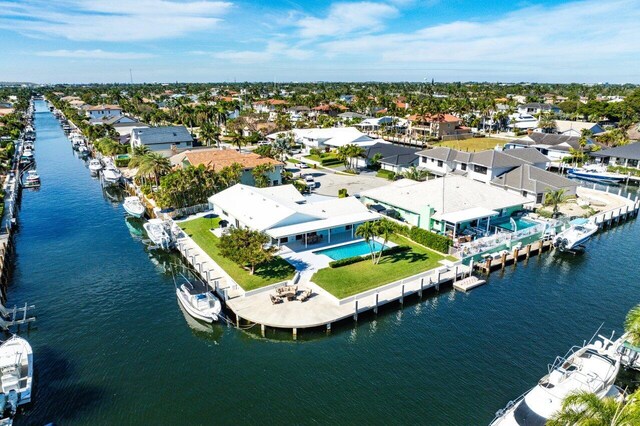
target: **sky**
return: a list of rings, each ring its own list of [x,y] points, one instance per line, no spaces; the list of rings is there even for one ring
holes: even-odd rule
[[[8,0],[0,0],[0,81],[28,81],[38,83],[79,83],[176,82],[266,81],[273,82],[342,81],[447,81],[623,83],[640,83],[640,0],[581,1],[373,0],[358,1],[306,0]]]

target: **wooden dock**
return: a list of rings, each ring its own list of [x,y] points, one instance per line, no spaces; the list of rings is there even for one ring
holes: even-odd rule
[[[551,240],[540,240],[521,248],[515,248],[510,252],[504,252],[500,258],[495,259],[489,258],[485,261],[474,264],[475,268],[476,269],[486,274],[498,269],[502,269],[507,266],[529,258],[530,256],[539,255],[554,248]]]

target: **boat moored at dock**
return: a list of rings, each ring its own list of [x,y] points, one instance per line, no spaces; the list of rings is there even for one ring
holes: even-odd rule
[[[555,247],[562,251],[568,251],[575,250],[579,248],[584,248],[584,244],[598,231],[598,226],[586,220],[581,220],[581,221],[574,223],[567,229],[556,235],[553,241]]]
[[[186,311],[189,315],[198,320],[208,323],[212,323],[218,320],[221,312],[221,303],[208,286],[204,282],[197,280],[189,280],[183,275],[184,283],[176,287],[176,292],[177,298],[180,304]]]
[[[585,165],[581,167],[569,169],[567,172],[569,176],[584,180],[595,182],[615,184],[623,182],[627,177],[621,174],[609,172],[605,166],[601,165],[595,165]]]
[[[123,205],[124,210],[130,215],[139,218],[144,216],[146,208],[137,196],[128,196],[130,197],[125,197]]]
[[[107,165],[103,171],[102,174],[104,182],[108,184],[119,184],[122,178],[122,173],[116,167],[111,165]]]
[[[14,335],[0,345],[0,370],[2,374],[0,378],[0,410],[2,414],[2,421],[6,424],[11,424],[11,420],[16,413],[18,406],[29,403],[31,399],[33,372],[33,353],[30,344],[24,339]]]
[[[561,409],[564,399],[570,394],[581,391],[593,393],[599,398],[620,396],[620,390],[614,385],[621,363],[619,357],[615,360],[607,356],[611,342],[604,339],[595,341],[580,347],[574,347],[563,357],[557,357],[554,363],[549,366],[549,372],[540,380],[536,386],[519,398],[511,402],[503,409],[496,413],[496,417],[489,426],[544,425],[553,415]]]
[[[39,176],[36,170],[27,170],[25,180],[23,186],[26,188],[36,188],[40,186],[41,185],[41,181]]]
[[[103,168],[101,161],[98,159],[90,159],[88,167],[91,172],[91,173],[96,174]]]
[[[167,225],[164,221],[160,219],[154,218],[145,223],[143,226],[150,240],[158,247],[167,250],[171,248],[172,243],[172,239],[170,235],[170,231]]]

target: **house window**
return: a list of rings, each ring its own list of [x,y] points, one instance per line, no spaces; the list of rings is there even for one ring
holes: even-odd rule
[[[350,230],[352,229],[352,225],[350,224],[346,225],[345,226],[345,230]]]
[[[461,164],[461,170],[466,171],[467,169],[467,164],[465,163],[466,164]]]
[[[276,186],[278,185],[278,181],[277,180],[273,180],[272,182],[272,186]]]
[[[637,167],[638,165],[638,160],[629,159],[627,165],[629,167]]]
[[[430,160],[432,163],[436,161],[434,160],[436,159],[432,158]]]
[[[427,159],[424,157],[420,157],[422,163],[427,163]]]
[[[442,160],[438,160],[437,165],[438,167],[442,167],[443,166],[443,162]]]
[[[302,240],[303,238],[303,234],[299,234],[295,236],[295,239],[298,240]]]
[[[487,174],[488,169],[486,167],[478,165],[474,165],[474,167],[473,169],[475,173],[482,174]]]
[[[286,244],[288,241],[288,237],[282,237],[284,238],[280,238],[279,243],[282,244]]]
[[[536,203],[541,204],[543,201],[544,194],[540,193],[541,194],[537,194],[536,199]]]

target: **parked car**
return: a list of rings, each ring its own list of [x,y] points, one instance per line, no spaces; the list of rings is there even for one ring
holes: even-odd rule
[[[299,168],[304,169],[305,169],[309,168],[308,164],[304,163],[305,162],[301,162],[298,164]]]
[[[307,183],[311,183],[315,182],[314,177],[312,175],[308,174],[304,176],[304,178]]]

